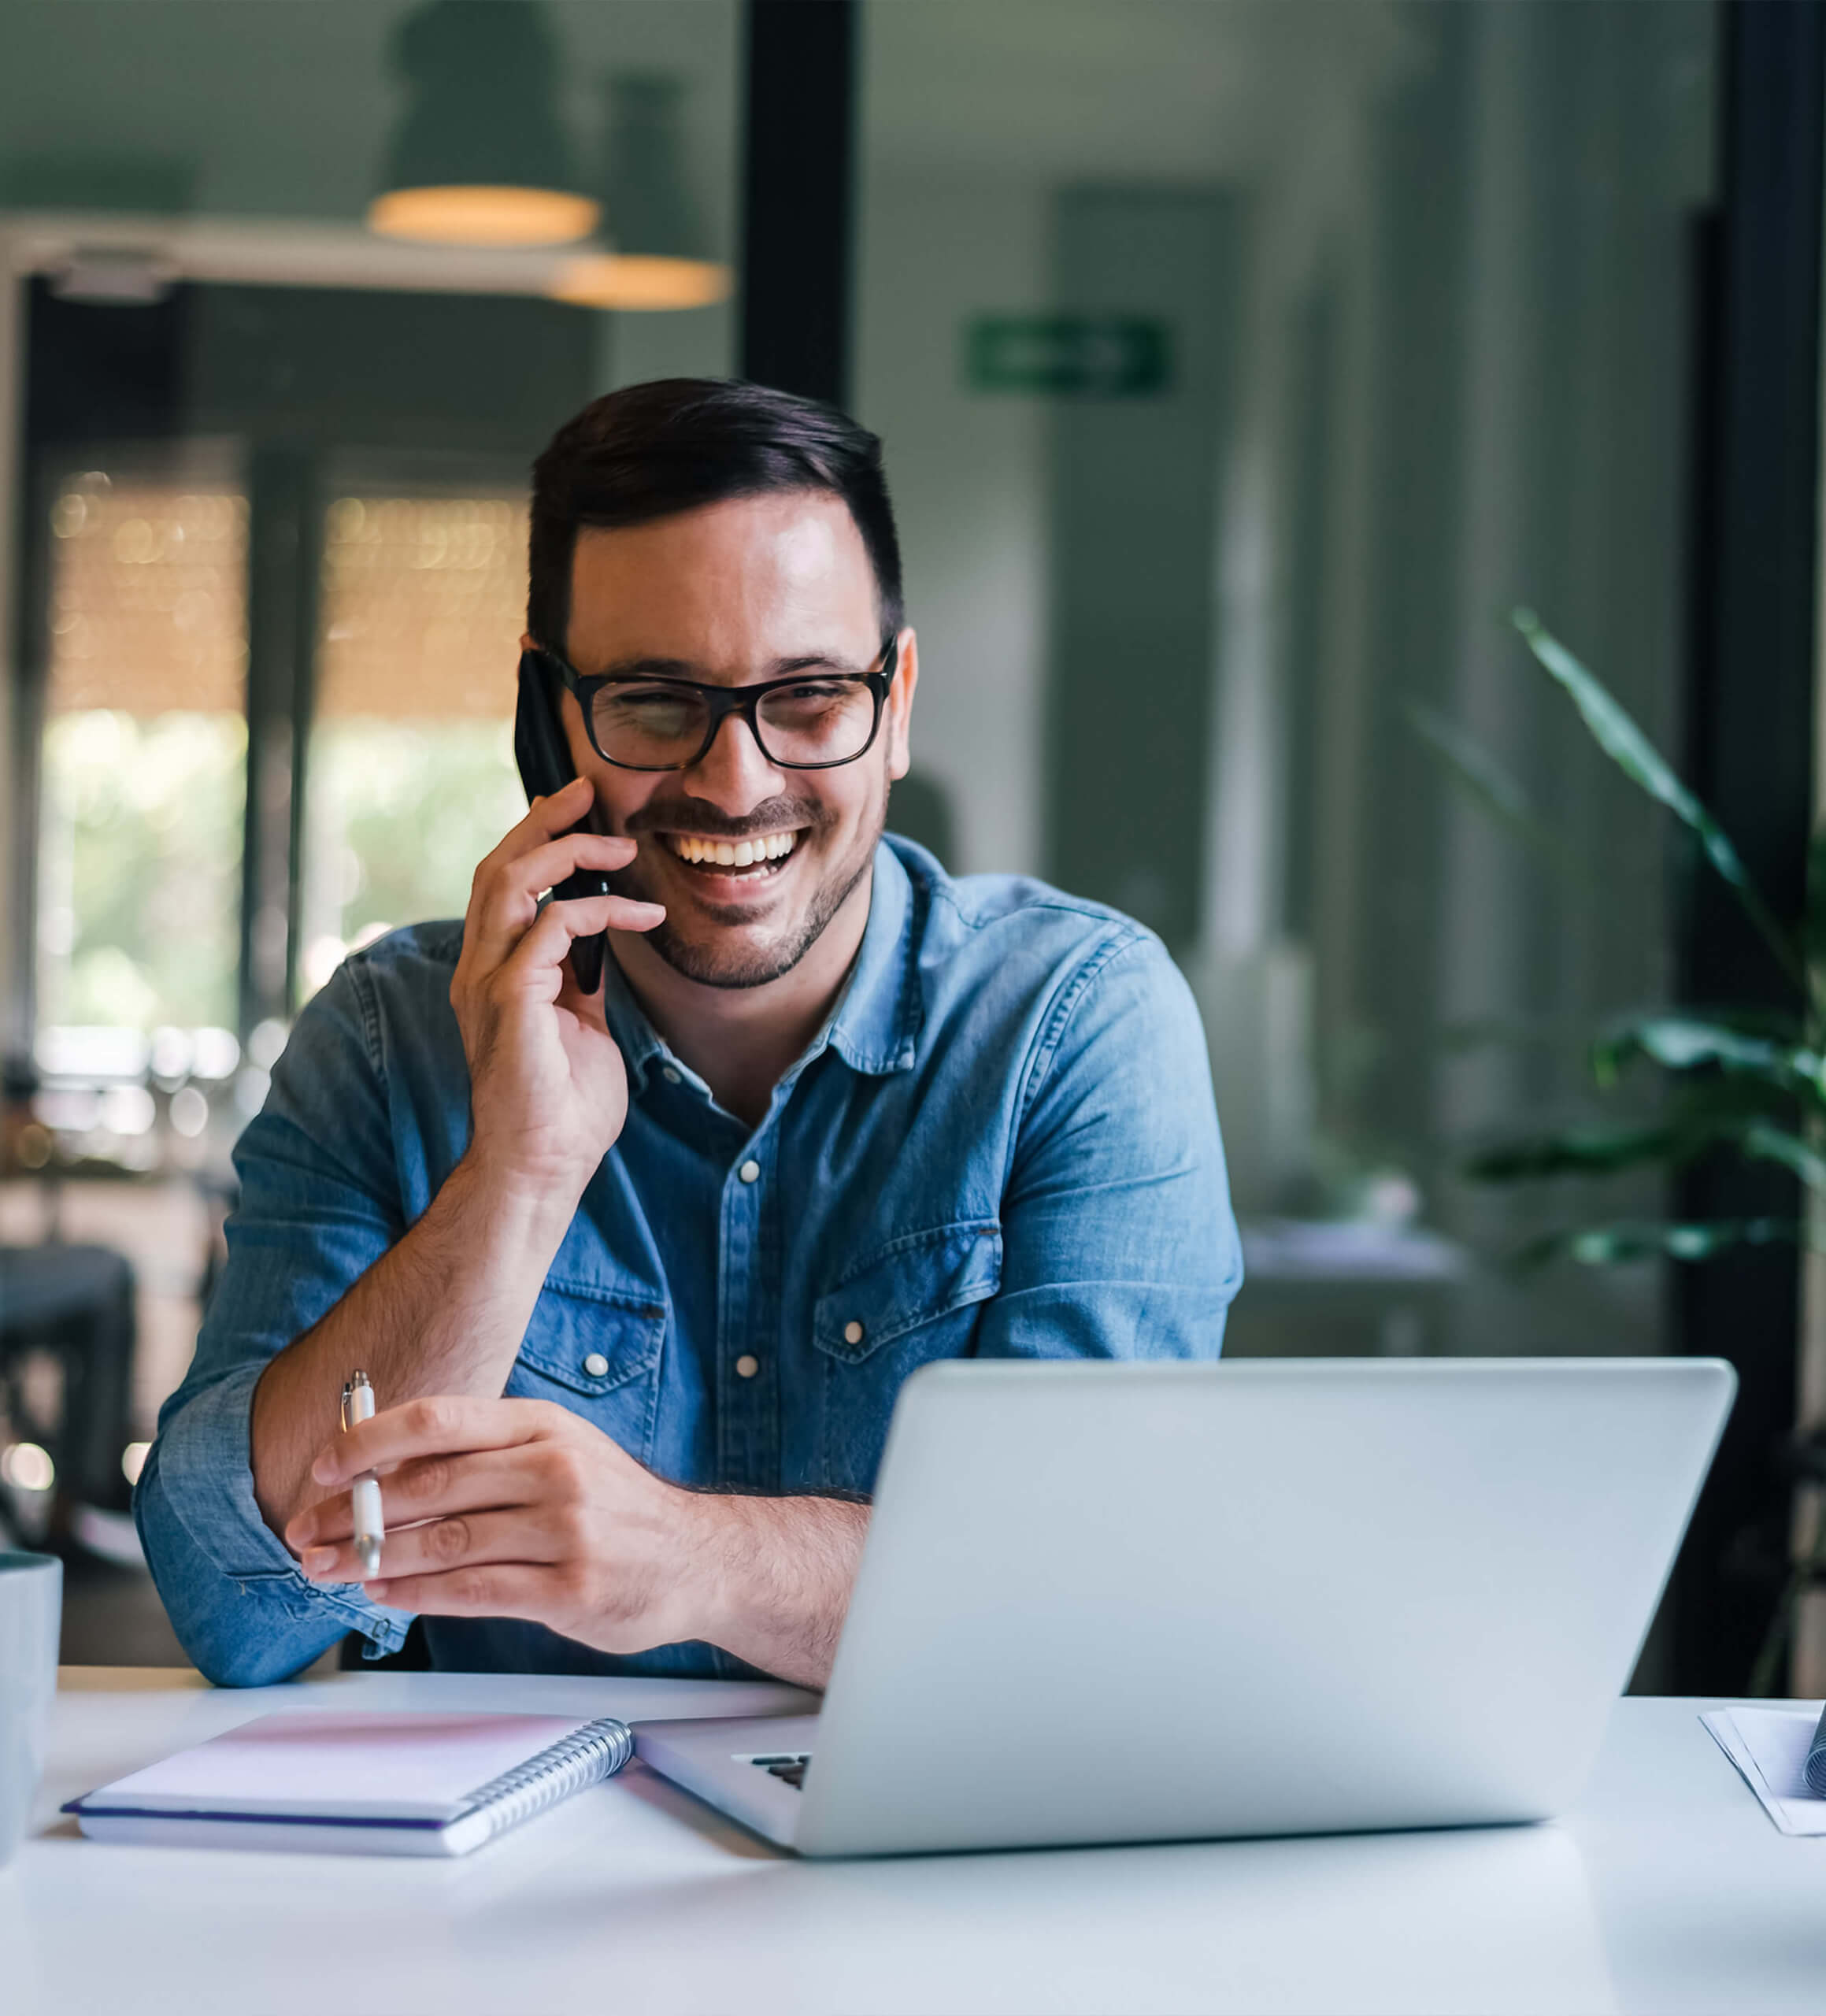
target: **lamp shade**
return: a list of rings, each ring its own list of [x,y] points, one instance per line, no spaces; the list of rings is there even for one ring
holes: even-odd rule
[[[720,302],[730,292],[732,276],[727,265],[713,258],[691,187],[682,119],[683,87],[680,80],[661,72],[613,73],[604,80],[605,142],[602,193],[613,250],[580,254],[563,262],[549,291],[555,298],[598,308],[645,310],[692,308]]]
[[[391,66],[405,84],[408,102],[386,156],[380,192],[369,211],[370,226],[384,235],[435,243],[502,246],[564,243],[588,236],[601,213],[570,149],[560,116],[557,52],[539,0],[431,0],[403,19],[393,39]]]

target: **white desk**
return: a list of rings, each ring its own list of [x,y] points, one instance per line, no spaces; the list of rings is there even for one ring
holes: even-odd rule
[[[843,2012],[1386,2011],[1817,2013],[1826,1999],[1826,1841],[1779,1836],[1696,1720],[1703,1702],[1631,1699],[1620,1704],[1597,1777],[1580,1810],[1554,1827],[809,1865],[777,1855],[636,1766],[465,1861],[421,1862],[103,1846],[84,1842],[55,1810],[62,1799],[254,1714],[285,1707],[503,1706],[632,1717],[795,1707],[789,1690],[746,1685],[357,1674],[259,1692],[215,1693],[182,1673],[66,1670],[38,1826],[0,1882],[0,2008],[12,2016],[178,2011],[183,2016],[463,2016],[469,2011]]]

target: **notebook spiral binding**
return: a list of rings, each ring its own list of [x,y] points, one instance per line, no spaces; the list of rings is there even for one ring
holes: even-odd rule
[[[491,1823],[490,1840],[587,1786],[613,1774],[628,1761],[635,1747],[632,1732],[625,1723],[611,1718],[591,1721],[523,1763],[483,1785],[471,1794],[463,1816],[485,1810]]]

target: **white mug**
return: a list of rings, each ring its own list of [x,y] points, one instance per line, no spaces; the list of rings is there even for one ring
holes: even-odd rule
[[[50,1706],[56,1687],[63,1567],[54,1558],[31,1553],[0,1551],[0,1866],[9,1861],[24,1832],[43,1766]]]

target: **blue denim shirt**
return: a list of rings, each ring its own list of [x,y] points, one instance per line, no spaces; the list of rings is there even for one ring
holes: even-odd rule
[[[848,985],[754,1128],[730,1115],[650,1028],[609,961],[606,1010],[629,1071],[628,1120],[587,1188],[548,1275],[505,1391],[570,1407],[666,1478],[735,1492],[869,1492],[898,1386],[917,1365],[944,1357],[1215,1357],[1241,1271],[1201,1026],[1187,988],[1157,938],[1120,914],[1012,876],[949,879],[928,854],[896,839],[877,849],[869,921]],[[468,1146],[469,1074],[448,994],[462,927],[443,922],[401,930],[350,958],[300,1016],[264,1105],[237,1148],[242,1199],[228,1228],[229,1255],[186,1380],[165,1406],[135,1499],[145,1551],[177,1632],[199,1668],[220,1684],[263,1684],[299,1670],[351,1628],[380,1651],[398,1647],[410,1619],[367,1600],[357,1586],[313,1588],[261,1519],[251,1492],[248,1410],[269,1359],[320,1318],[423,1212]],[[694,1644],[616,1658],[517,1620],[426,1619],[433,1662],[457,1669],[717,1675],[746,1670],[720,1649]]]

